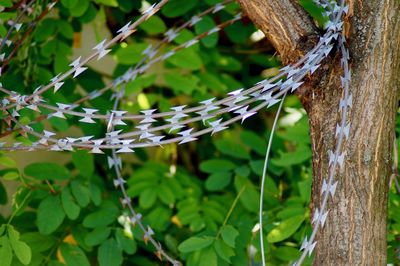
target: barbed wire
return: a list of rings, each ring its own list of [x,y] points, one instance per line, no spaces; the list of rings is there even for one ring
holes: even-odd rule
[[[17,52],[19,47],[20,47],[29,35],[34,29],[38,24],[40,20],[44,18],[53,8],[58,1],[59,0],[56,0],[52,2],[48,4],[47,4],[43,11],[32,21],[28,23],[27,22],[27,27],[24,33],[21,38],[16,38],[16,40],[10,42],[14,45],[14,46],[12,51],[8,54],[7,58],[5,58],[5,53],[4,53],[0,55],[0,62],[2,62],[2,64],[1,68],[4,70],[7,65],[8,65],[10,61]],[[18,33],[24,23],[19,23],[21,24],[15,24],[18,25],[16,29]],[[12,28],[8,29],[11,33],[12,29]],[[1,49],[0,48],[0,53],[1,53]],[[30,13],[29,11],[26,12]]]
[[[345,142],[349,135],[350,125],[347,121],[348,112],[352,105],[352,97],[349,91],[351,76],[349,65],[349,53],[345,45],[346,41],[343,31],[343,17],[349,11],[343,0],[338,4],[334,1],[314,1],[326,10],[325,15],[330,18],[325,28],[326,32],[320,39],[317,45],[295,64],[283,67],[275,77],[261,81],[250,88],[231,91],[226,98],[218,100],[214,98],[203,101],[196,107],[176,106],[167,112],[158,112],[154,109],[141,111],[142,114],[131,114],[117,108],[124,94],[126,83],[135,79],[154,64],[167,59],[179,51],[197,44],[200,39],[218,32],[227,26],[241,19],[240,13],[231,19],[156,57],[164,44],[171,43],[184,28],[193,26],[201,20],[203,16],[223,10],[230,1],[224,1],[197,15],[176,29],[167,31],[163,40],[154,47],[150,46],[144,51],[142,60],[135,66],[101,90],[97,90],[83,97],[73,104],[58,103],[54,106],[47,103],[42,96],[43,93],[53,88],[55,93],[60,90],[67,78],[76,78],[87,69],[87,62],[96,59],[101,59],[110,52],[111,47],[129,37],[138,26],[160,10],[169,0],[161,0],[143,12],[140,18],[133,22],[129,22],[117,32],[117,36],[108,41],[104,40],[93,48],[94,52],[83,60],[80,56],[69,65],[73,68],[63,74],[55,75],[47,85],[39,87],[30,95],[23,95],[9,90],[0,85],[0,91],[10,95],[1,101],[1,108],[9,121],[14,123],[23,132],[38,139],[30,144],[14,143],[10,146],[5,143],[0,146],[1,151],[29,150],[73,151],[75,149],[87,149],[94,153],[104,153],[103,150],[110,149],[113,157],[109,157],[109,166],[115,168],[115,185],[120,188],[123,195],[121,202],[129,208],[131,224],[138,224],[144,235],[145,241],[149,240],[156,249],[157,256],[166,259],[174,265],[179,265],[178,261],[169,256],[152,236],[154,233],[151,227],[145,227],[141,222],[141,215],[135,211],[125,189],[125,182],[121,173],[121,158],[116,155],[122,153],[132,153],[137,148],[160,146],[172,143],[182,144],[196,140],[202,135],[210,133],[214,134],[226,129],[233,123],[239,121],[243,122],[263,108],[272,106],[279,102],[284,95],[296,91],[303,83],[303,79],[308,75],[312,75],[320,66],[323,60],[328,57],[337,40],[342,56],[343,77],[341,79],[344,96],[340,102],[341,119],[336,129],[336,146],[334,151],[329,151],[329,178],[323,181],[321,192],[323,198],[312,219],[314,227],[309,240],[305,239],[301,245],[302,255],[294,265],[301,265],[307,255],[311,255],[316,245],[315,238],[319,228],[324,226],[328,214],[327,205],[330,196],[334,196],[338,184],[335,178],[337,168],[343,169],[345,153],[341,151]],[[96,139],[92,136],[70,137],[55,137],[56,133],[45,130],[37,132],[30,126],[40,119],[24,126],[18,119],[20,109],[30,109],[40,114],[44,108],[53,112],[41,118],[56,117],[66,119],[66,115],[79,118],[82,123],[97,123],[95,119],[107,124],[107,131],[104,137]],[[99,109],[83,108],[83,112],[74,110],[84,102],[103,95],[107,90],[114,90],[114,108],[107,114],[98,114]],[[126,125],[126,122],[134,124],[138,130],[126,132],[115,130],[117,126]],[[12,30],[18,24],[14,23],[3,40],[0,49],[7,43]],[[201,122],[205,128],[196,131],[190,124]],[[234,117],[225,120],[221,116],[228,113]],[[166,139],[165,131],[175,136]],[[27,10],[26,5],[21,14]],[[117,92],[118,86],[123,88]],[[20,20],[20,14],[16,21]]]
[[[25,13],[31,13],[32,7],[35,1],[34,0],[30,0],[28,4],[23,4],[22,6],[22,10],[14,21],[10,21],[11,25],[4,38],[1,39],[0,48],[0,54],[3,49],[5,45],[9,46],[13,43],[12,42],[9,38],[12,33],[12,32],[14,29],[18,32],[21,28],[22,27],[22,23],[20,23]],[[1,54],[1,58],[4,59],[4,54]]]
[[[345,34],[342,28],[343,26],[343,21],[340,22],[341,34],[338,39],[338,46],[342,56],[341,60],[341,64],[343,71],[343,75],[341,78],[341,84],[343,91],[343,97],[340,101],[339,107],[340,121],[337,125],[335,133],[336,145],[334,152],[328,150],[329,166],[329,171],[328,179],[324,179],[321,188],[322,201],[319,203],[319,207],[315,209],[312,219],[313,229],[309,239],[305,238],[300,249],[303,251],[300,258],[294,265],[296,266],[301,265],[304,261],[305,257],[311,255],[317,243],[314,241],[320,227],[324,227],[329,211],[327,208],[329,198],[334,198],[338,183],[335,179],[337,171],[342,171],[344,168],[345,156],[346,154],[343,149],[344,144],[349,137],[350,131],[350,122],[347,121],[348,112],[352,106],[352,96],[350,92],[351,72],[349,66],[350,55],[348,50],[346,47],[346,41]],[[336,17],[336,21],[343,20],[343,16],[348,13],[349,9],[344,0],[341,0],[340,5],[332,1],[327,4],[328,12],[329,16]]]
[[[143,57],[140,62],[136,65],[135,69],[130,68],[122,75],[105,87],[99,90],[93,90],[88,94],[69,105],[63,104],[62,105],[64,109],[56,108],[58,107],[42,105],[49,110],[57,111],[54,113],[64,117],[60,114],[67,114],[74,115],[75,113],[67,111],[71,111],[87,100],[92,100],[101,96],[107,91],[112,89],[116,90],[117,86],[120,86],[136,79],[138,73],[140,68],[148,70],[155,61],[152,61],[146,64],[144,63],[148,59],[152,59],[160,50],[162,46],[173,41],[183,29],[194,26],[196,21],[197,22],[201,21],[203,17],[211,13],[219,12],[225,8],[221,8],[221,4],[219,4],[220,8],[212,7],[200,13],[179,27],[175,30],[171,29],[165,33],[166,37],[152,49],[151,44],[143,53]],[[229,22],[218,25],[213,29],[218,28],[221,30],[225,27],[238,20],[241,15],[236,14],[235,18]],[[54,114],[50,114],[46,116],[41,116],[28,125],[30,126],[34,123],[47,118],[51,118]],[[197,36],[199,40],[209,35],[210,30]],[[19,130],[19,128],[14,129],[14,130],[7,132],[0,136],[0,138]],[[28,107],[34,110],[39,111],[38,107],[34,104]],[[232,3],[232,0],[227,0],[221,3],[224,4]],[[186,48],[184,44],[183,47],[178,47],[175,52]],[[135,116],[132,118],[143,119],[143,116]],[[161,56],[161,62],[168,58]],[[120,94],[116,91],[113,95],[113,97]],[[59,85],[55,88],[55,92],[59,90]],[[103,117],[104,120],[109,120],[110,117]],[[18,98],[22,98],[24,96],[19,95]],[[9,94],[7,90],[2,91]],[[89,115],[85,113],[81,116]],[[46,100],[41,99],[42,103]],[[167,52],[171,55],[171,51]],[[158,62],[160,60],[156,58]],[[1,106],[4,103],[0,103]],[[0,90],[2,90],[1,85]]]
[[[267,106],[271,106],[279,101],[278,98],[286,92],[295,90],[302,84],[301,80],[309,73],[313,73],[320,65],[320,63],[329,53],[332,48],[330,43],[333,39],[329,33],[326,38],[322,38],[320,42],[321,50],[316,52],[315,54],[311,53],[302,68],[286,67],[283,72],[270,80],[262,81],[252,88],[247,90],[238,90],[230,93],[231,96],[214,104],[211,99],[203,102],[202,108],[193,108],[189,111],[199,111],[200,116],[182,121],[177,121],[178,118],[183,118],[188,116],[182,106],[170,108],[175,112],[162,113],[153,115],[155,110],[142,111],[148,114],[133,117],[123,116],[124,111],[113,111],[115,123],[122,125],[126,124],[122,120],[133,118],[138,118],[142,119],[141,123],[150,126],[149,119],[153,122],[159,117],[168,116],[173,116],[169,120],[170,124],[157,127],[152,129],[148,127],[141,130],[123,134],[116,134],[99,139],[90,141],[90,136],[85,136],[75,140],[76,141],[82,140],[82,143],[76,143],[70,138],[71,146],[81,148],[112,149],[111,145],[98,145],[108,139],[122,139],[143,134],[151,133],[157,130],[162,130],[170,128],[177,129],[182,128],[185,124],[194,122],[207,120],[215,116],[230,112],[235,114],[239,114],[239,116],[224,122],[218,120],[210,123],[211,128],[167,141],[151,143],[139,143],[128,145],[122,145],[118,143],[114,143],[115,147],[121,149],[125,146],[129,148],[145,147],[156,146],[181,141],[190,135],[197,136],[211,132],[215,133],[222,130],[227,125],[231,124],[240,118],[242,122],[254,114],[266,104],[257,105],[253,110],[248,110],[250,104],[257,100],[265,101]],[[61,140],[50,137],[55,134],[47,131],[42,134],[34,132],[25,126],[25,131],[42,139],[46,139],[55,144]],[[95,109],[85,109],[86,113],[80,121],[86,123],[93,123]],[[287,80],[283,82],[272,83],[285,76]],[[222,109],[215,105],[221,103],[229,106]],[[58,117],[64,117],[62,110],[57,109],[60,114],[55,115]],[[22,96],[15,96],[17,102],[21,100]],[[28,147],[22,147],[20,146],[16,149],[31,149]],[[100,117],[109,120],[111,115]],[[33,145],[37,148],[46,149],[46,147],[36,147],[37,143]],[[246,95],[250,93],[252,97],[250,100]],[[209,113],[212,109],[217,110],[213,113]],[[3,149],[14,149],[11,147],[7,148],[3,146]],[[18,116],[18,113],[14,112],[14,116]],[[206,112],[200,113],[203,108]]]

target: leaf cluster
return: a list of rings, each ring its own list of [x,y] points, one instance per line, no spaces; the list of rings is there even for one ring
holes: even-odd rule
[[[155,229],[155,237],[170,254],[187,265],[248,265],[249,261],[257,263],[260,257],[257,223],[259,199],[259,186],[265,152],[275,110],[269,110],[216,136],[201,138],[198,142],[183,146],[169,145],[159,149],[143,150],[138,149],[134,155],[124,157],[123,176],[127,179],[128,193],[136,210],[143,215],[143,222]],[[158,265],[154,248],[144,243],[141,229],[130,225],[127,211],[120,208],[119,199],[122,194],[111,185],[116,173],[108,169],[106,156],[94,156],[82,150],[65,156],[63,164],[50,156],[39,157],[24,167],[20,155],[0,154],[0,204],[12,206],[12,215],[0,215],[0,265],[80,265]],[[227,92],[254,84],[262,79],[275,74],[279,66],[279,60],[267,40],[254,40],[255,27],[247,20],[243,20],[205,38],[199,43],[176,54],[127,85],[121,109],[136,113],[143,109],[156,108],[164,112],[175,105],[189,105],[211,97],[223,97]],[[105,38],[104,33],[111,35],[129,20],[138,17],[141,10],[156,1],[106,0],[61,0],[56,6],[55,11],[40,21],[30,36],[22,45],[0,81],[7,87],[24,94],[28,94],[57,74],[69,69],[69,63],[80,52]],[[296,97],[290,95],[285,104],[285,111],[273,144],[272,157],[266,182],[264,225],[267,261],[272,265],[287,265],[299,257],[298,244],[310,230],[311,154],[307,119]],[[117,77],[142,58],[142,52],[151,44],[157,43],[168,29],[188,20],[192,16],[220,1],[212,0],[171,0],[160,13],[141,25],[134,37],[114,47],[109,58],[113,63],[106,70],[95,64],[77,80],[69,79],[58,94],[46,93],[50,103],[73,102],[96,89],[100,89],[111,79]],[[35,124],[34,130],[49,128],[56,132],[101,136],[107,126],[100,124],[85,125],[73,119],[52,118]],[[207,17],[193,28],[184,30],[173,43],[162,48],[165,52],[224,21],[231,18],[238,9],[238,4],[230,4],[225,12]],[[397,210],[400,200],[397,194],[391,193],[389,249],[390,260],[394,261],[399,248],[400,220]],[[104,113],[112,109],[111,92],[85,103],[89,108],[92,104],[101,107]],[[32,111],[23,110],[19,119],[25,124],[33,121],[36,117]],[[300,2],[323,24],[319,11],[308,1]],[[17,14],[13,11],[0,13],[0,20],[14,19]],[[23,142],[33,141],[15,132],[13,139]],[[0,0],[0,6],[12,7],[12,0]],[[0,37],[5,35],[7,27],[0,24]],[[37,15],[46,3],[35,5]],[[13,181],[19,185],[15,191],[10,188]]]

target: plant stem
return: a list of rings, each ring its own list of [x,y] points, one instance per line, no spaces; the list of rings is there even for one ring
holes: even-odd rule
[[[226,216],[224,221],[217,234],[215,238],[218,238],[221,233],[222,228],[225,226],[237,204],[237,203],[245,189],[246,189],[247,185],[246,185],[242,187],[242,188],[237,195],[232,204]]]

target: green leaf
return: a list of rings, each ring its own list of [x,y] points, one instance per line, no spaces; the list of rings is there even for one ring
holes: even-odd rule
[[[29,246],[25,243],[20,241],[13,241],[10,237],[10,241],[13,251],[14,249],[14,253],[19,260],[22,264],[27,265],[31,262],[32,256],[31,250]]]
[[[7,228],[7,224],[2,224],[0,227],[0,236],[2,236],[3,235]]]
[[[95,5],[91,2],[90,3],[88,8],[83,15],[79,17],[79,21],[82,23],[87,23],[91,22],[95,19],[97,14],[98,14],[98,10]]]
[[[118,63],[125,65],[130,65],[138,63],[141,59],[143,57],[142,52],[146,49],[148,45],[144,43],[136,43],[128,45],[127,47],[122,47],[116,51],[116,56]]]
[[[304,207],[300,207],[294,206],[294,207],[289,205],[289,206],[283,209],[276,214],[276,217],[282,220],[286,219],[299,215],[304,215],[304,214],[306,211]]]
[[[165,24],[161,18],[158,16],[154,15],[151,17],[146,21],[141,24],[140,27],[141,28],[148,34],[153,35],[165,32],[167,28]]]
[[[185,14],[196,6],[197,2],[197,0],[171,0],[163,7],[162,11],[161,11],[164,16],[172,18],[180,16]]]
[[[200,209],[197,201],[186,202],[185,206],[178,206],[179,210],[177,214],[178,217],[182,224],[187,225],[187,224],[196,225],[197,229],[201,229],[205,226],[204,221],[200,215],[199,214]]]
[[[168,73],[164,75],[165,80],[168,86],[173,89],[176,94],[181,94],[183,93],[190,96],[197,87],[198,82],[198,78],[197,77],[192,75],[188,76],[180,75],[176,73]]]
[[[323,16],[324,9],[323,8],[318,6],[315,2],[308,0],[300,0],[299,2],[303,7],[312,17],[318,21],[318,25],[322,26],[323,25],[327,22],[328,22],[328,18]]]
[[[226,172],[234,169],[235,168],[235,164],[230,161],[226,160],[218,159],[210,159],[212,160],[203,161],[200,165],[200,170],[206,173]]]
[[[16,168],[17,166],[17,165],[16,161],[9,157],[3,156],[1,156],[0,159],[0,165],[1,165],[8,168]]]
[[[192,252],[198,250],[200,250],[211,245],[214,241],[214,238],[210,237],[191,237],[183,242],[178,246],[178,250],[181,252],[185,253]]]
[[[226,243],[219,239],[220,240],[215,241],[214,246],[214,248],[219,257],[226,261],[227,263],[231,264],[231,259],[229,259],[235,255],[234,249],[227,245]]]
[[[33,197],[32,196],[31,194],[32,192],[31,188],[26,187],[21,185],[13,195],[13,197],[12,202],[14,215],[17,216],[21,215],[23,213]],[[46,192],[45,195],[47,194]]]
[[[225,225],[221,230],[221,236],[225,243],[234,248],[235,246],[235,241],[239,233],[233,226],[229,225]]]
[[[0,14],[0,18],[2,21],[14,19],[16,18],[16,13],[12,12],[1,12]]]
[[[302,181],[298,182],[299,191],[302,199],[305,201],[303,202],[309,202],[311,197],[311,188],[312,180],[310,177],[309,179]]]
[[[61,0],[61,3],[68,9],[72,8],[78,4],[79,2],[79,0]]]
[[[278,166],[285,167],[296,165],[303,163],[311,158],[311,151],[309,147],[303,146],[301,146],[297,148],[295,152],[285,153],[281,154],[280,158],[275,158],[271,160],[271,162]]]
[[[289,247],[280,247],[273,251],[274,256],[284,261],[291,261],[295,260],[299,257],[301,253],[300,252],[297,248]]]
[[[220,80],[215,74],[207,72],[202,72],[204,73],[199,73],[198,76],[199,77],[201,82],[211,90],[217,92],[225,92],[227,89],[227,85],[220,81]]]
[[[199,266],[203,266],[218,265],[218,258],[214,248],[210,247],[207,248],[202,250],[201,249],[200,257],[200,261]]]
[[[147,209],[151,208],[154,204],[157,198],[157,190],[153,188],[149,189],[147,189],[143,191],[140,195],[139,202],[140,207]]]
[[[61,253],[65,261],[66,265],[71,266],[90,266],[90,264],[84,252],[77,246],[63,243],[60,248]]]
[[[93,246],[101,244],[104,241],[108,238],[111,232],[111,228],[107,227],[97,227],[91,232],[86,235],[85,240],[85,244],[89,246]]]
[[[118,208],[112,203],[108,201],[104,201],[102,205],[99,210],[92,213],[91,213],[85,217],[83,221],[83,225],[88,228],[104,227],[112,223],[116,220],[118,213]]]
[[[134,8],[139,9],[141,7],[142,3],[140,1],[122,0],[118,0],[119,6],[122,11],[127,13],[131,12]]]
[[[55,241],[52,237],[48,236],[41,235],[40,233],[36,232],[28,232],[30,233],[26,233],[21,236],[21,241],[22,241],[28,244],[31,249],[35,252],[42,252],[48,250],[55,245]]]
[[[258,207],[259,203],[260,195],[258,191],[254,186],[251,181],[245,178],[240,176],[236,176],[235,179],[234,183],[236,190],[238,193],[242,191],[242,193],[240,197],[240,201],[246,209],[255,213],[258,213]]]
[[[279,190],[275,182],[271,177],[267,176],[265,180],[265,195],[274,197],[278,198],[279,196]]]
[[[173,189],[170,187],[168,185],[165,181],[164,183],[160,184],[157,189],[157,194],[160,200],[163,202],[168,205],[170,204],[174,204],[176,200],[176,198]]]
[[[241,131],[240,137],[244,144],[246,145],[256,152],[260,155],[265,155],[267,144],[265,140],[255,133],[251,131],[243,131],[242,133]]]
[[[10,0],[0,0],[0,6],[8,8],[8,7],[12,7],[13,5],[12,1]]]
[[[99,265],[102,266],[111,266],[109,265],[117,266],[122,264],[123,259],[122,254],[122,250],[118,247],[117,242],[113,239],[107,239],[99,248],[98,253],[98,257]]]
[[[197,35],[201,34],[210,30],[214,28],[216,25],[214,21],[211,17],[207,16],[205,16],[205,17],[195,25],[195,31]],[[212,34],[201,39],[201,41],[205,47],[209,48],[213,48],[217,45],[219,36],[217,32]]]
[[[136,93],[141,92],[144,88],[149,87],[154,84],[155,80],[156,82],[157,75],[153,74],[149,74],[151,75],[142,75],[138,77],[134,80],[127,83],[126,86],[126,91],[125,95],[131,95],[132,93]]]
[[[90,195],[93,202],[96,206],[99,206],[101,203],[101,192],[100,188],[96,185],[92,183],[89,186]]]
[[[0,251],[1,265],[7,266],[11,266],[12,258],[12,251],[10,243],[7,237],[5,236],[1,237],[0,238]]]
[[[72,154],[72,160],[75,166],[80,172],[84,177],[89,178],[93,175],[94,171],[94,159],[92,154],[90,154],[86,151],[82,150],[78,150]]]
[[[62,207],[60,197],[56,196],[49,196],[40,202],[37,212],[37,225],[41,234],[46,235],[50,234],[56,230],[60,226],[63,221],[65,217],[65,213]]]
[[[24,171],[26,175],[31,176],[37,179],[42,180],[66,180],[70,178],[71,176],[69,171],[64,167],[54,163],[34,163],[25,167]]]
[[[56,20],[52,18],[48,18],[43,20],[42,21],[35,30],[34,37],[37,42],[42,42],[55,34],[56,28]]]
[[[13,171],[9,171],[11,172],[8,172],[3,175],[3,179],[6,180],[15,180],[19,178],[19,176],[18,172]]]
[[[0,25],[0,37],[4,37],[6,35],[7,31],[7,30],[4,25]]]
[[[217,222],[217,223],[221,223],[224,221],[225,215],[224,217],[224,212],[226,211],[218,202],[209,200],[203,204],[203,211],[205,218],[209,220],[211,219]]]
[[[304,215],[299,215],[290,218],[281,222],[278,226],[271,230],[267,236],[267,239],[269,243],[274,243],[279,242],[288,238],[296,232],[303,222],[305,218]]]
[[[178,35],[175,39],[174,42],[178,44],[182,44],[191,40],[195,38],[195,36],[192,31],[191,31],[187,29],[183,29]],[[199,45],[195,45],[191,47],[195,47]],[[188,49],[192,49],[194,48],[190,48]]]
[[[243,23],[234,23],[234,24],[227,26],[224,30],[229,39],[234,43],[242,44],[246,43],[246,42],[254,31],[254,25],[250,24],[247,25]]]
[[[68,67],[69,62],[66,57],[66,56],[59,53],[58,52],[55,56],[54,63],[54,72],[59,73],[60,73],[64,72],[68,70],[69,66]]]
[[[49,266],[64,266],[66,265],[60,262],[55,260],[51,260],[48,265]]]
[[[108,6],[114,7],[118,7],[118,4],[117,0],[94,0],[94,2]]]
[[[285,127],[285,131],[279,132],[277,132],[277,135],[282,139],[301,144],[304,144],[309,145],[310,141],[309,132],[309,127],[308,120],[300,111],[299,113],[304,116],[294,125],[286,128]]]
[[[35,70],[35,78],[36,78],[38,82],[46,82],[51,79],[53,75],[52,74],[50,70],[46,68],[42,67],[37,67]],[[67,122],[61,119],[59,119],[65,123],[67,123]],[[54,118],[50,119],[52,120],[56,119]]]
[[[250,157],[249,153],[248,153],[244,147],[239,144],[233,142],[229,140],[223,139],[222,139],[215,142],[214,142],[217,149],[222,153],[236,158],[243,159],[249,159]]]
[[[169,208],[161,207],[156,207],[158,208],[153,208],[151,212],[146,215],[146,219],[155,231],[163,231],[167,229],[170,225],[170,221],[172,214],[171,210]]]
[[[188,48],[188,49],[181,50],[177,52],[166,60],[169,63],[180,68],[182,68],[192,70],[197,70],[201,68],[203,64],[202,60],[198,53],[192,48]]]
[[[57,41],[56,40],[52,40],[46,43],[45,43],[40,52],[41,52],[42,55],[46,57],[50,57],[52,55],[56,52],[57,45]]]
[[[72,193],[76,200],[78,204],[82,207],[86,207],[90,202],[90,196],[88,187],[83,184],[80,182],[75,180],[70,184]]]
[[[32,253],[30,247],[25,243],[20,240],[20,236],[19,232],[15,230],[12,226],[8,226],[8,230],[9,240],[12,248],[16,256],[22,264],[27,265],[29,264],[32,258]]]
[[[126,236],[124,234],[122,229],[118,228],[116,231],[115,235],[118,246],[123,249],[124,252],[131,255],[135,253],[137,249],[137,245],[134,239],[133,238],[129,238]]]
[[[250,162],[250,166],[252,170],[256,175],[261,176],[263,174],[263,170],[265,161],[263,160],[251,160]]]
[[[79,17],[83,16],[88,9],[90,4],[90,1],[88,0],[79,0],[79,4],[74,6],[74,7],[69,10],[72,16],[75,17]]]
[[[205,184],[206,189],[210,191],[216,191],[224,189],[230,183],[232,178],[232,174],[228,172],[218,172],[210,175],[206,181]]]
[[[58,31],[60,34],[68,39],[73,39],[74,33],[74,32],[73,28],[69,22],[63,20],[59,20],[57,21]]]
[[[241,70],[243,66],[242,67],[242,62],[232,57],[228,56],[220,56],[217,60],[216,62],[217,66],[223,70],[233,72],[237,72]],[[239,83],[234,77],[225,74],[221,76],[223,80],[223,81],[231,90],[243,87],[243,84]]]
[[[72,220],[74,220],[77,218],[78,218],[80,212],[80,208],[75,202],[71,194],[69,187],[65,187],[62,192],[61,197],[62,204],[65,212],[68,218]]]
[[[65,68],[69,69],[70,68],[69,63],[70,65],[70,60],[66,57],[72,54],[72,49],[68,43],[58,39],[57,44],[56,56],[59,55],[63,57],[66,62]],[[71,82],[70,85],[64,84],[71,87]],[[64,89],[64,86],[63,87]]]

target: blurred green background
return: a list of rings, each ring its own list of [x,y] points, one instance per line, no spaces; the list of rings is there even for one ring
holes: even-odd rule
[[[137,211],[143,214],[144,222],[154,229],[156,238],[171,255],[187,265],[260,265],[259,241],[257,228],[260,180],[267,143],[277,107],[262,111],[256,116],[213,136],[203,136],[196,142],[181,146],[170,145],[155,149],[135,150],[135,154],[123,156],[123,174],[128,180],[128,192]],[[127,212],[120,207],[119,200],[121,193],[113,187],[114,172],[107,167],[106,156],[94,156],[83,151],[71,153],[40,152],[36,153],[2,153],[0,159],[0,225],[0,241],[16,241],[20,249],[13,248],[12,265],[141,265],[166,265],[157,259],[152,246],[144,244],[140,230],[127,224]],[[121,109],[134,113],[151,108],[167,111],[170,107],[180,105],[195,106],[197,102],[213,97],[223,98],[230,91],[251,86],[256,82],[276,74],[280,66],[279,58],[270,44],[248,19],[244,18],[220,32],[207,37],[197,44],[154,66],[134,81],[128,83]],[[42,20],[24,43],[0,80],[5,87],[28,95],[39,85],[48,83],[53,76],[69,69],[69,63],[78,56],[90,55],[92,47],[105,38],[109,38],[128,21],[139,17],[140,12],[156,1],[122,0],[61,0],[53,11]],[[307,117],[296,96],[287,97],[273,144],[264,200],[264,230],[268,265],[288,265],[296,260],[300,254],[298,248],[304,237],[310,233],[311,153]],[[71,103],[94,90],[99,89],[138,62],[148,44],[157,44],[169,28],[179,26],[196,14],[219,2],[219,0],[172,0],[159,13],[140,26],[138,31],[131,38],[113,47],[111,54],[101,61],[90,63],[90,69],[75,80],[69,78],[57,95],[50,91],[44,95],[51,103]],[[35,130],[48,129],[68,135],[86,135],[103,136],[106,124],[81,124],[74,117],[67,120],[53,118],[34,125]],[[398,265],[400,244],[400,198],[393,185],[391,189],[388,234],[389,263]],[[220,13],[209,15],[193,28],[184,30],[174,42],[163,48],[164,52],[233,17],[241,9],[234,2]],[[86,107],[100,108],[103,114],[112,109],[111,92],[85,103]],[[321,26],[325,21],[320,10],[309,0],[299,1]],[[32,121],[38,115],[28,110],[22,110],[20,120],[23,124]],[[47,1],[36,1],[33,17],[39,15]],[[2,22],[15,18],[16,12],[0,12]],[[33,141],[15,133],[8,140],[26,142]],[[8,7],[12,5],[11,0],[0,0],[0,6]],[[8,26],[4,23],[0,27],[0,36],[4,36]],[[0,242],[0,256],[8,253]],[[396,133],[400,135],[399,119]],[[2,131],[7,126],[2,122]],[[311,264],[312,257],[305,264]]]

